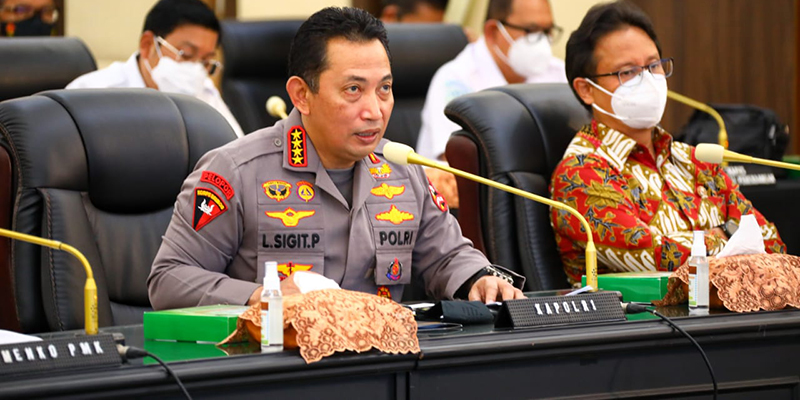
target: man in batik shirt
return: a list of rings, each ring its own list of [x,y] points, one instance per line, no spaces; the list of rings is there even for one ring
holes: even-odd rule
[[[694,147],[673,140],[669,133],[656,126],[662,117],[667,97],[666,79],[673,73],[673,60],[662,56],[657,38],[648,17],[632,5],[616,2],[593,7],[569,39],[566,56],[566,71],[574,93],[593,114],[593,121],[575,136],[553,174],[550,191],[552,198],[577,208],[587,219],[592,228],[597,250],[599,272],[629,271],[674,270],[690,257],[692,230],[705,230],[708,254],[717,254],[730,236],[724,228],[729,221],[738,222],[742,215],[753,213],[759,223],[768,252],[786,252],[774,225],[766,220],[739,191],[737,187],[719,166],[697,161]],[[579,282],[584,268],[585,235],[577,219],[562,211],[551,209],[551,219],[565,270],[571,282]]]

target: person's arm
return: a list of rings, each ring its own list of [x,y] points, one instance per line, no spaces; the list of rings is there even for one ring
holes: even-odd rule
[[[486,267],[491,265],[484,255],[473,247],[469,240],[463,237],[457,222],[449,212],[445,204],[434,189],[432,194],[426,177],[421,167],[410,166],[411,180],[422,184],[420,188],[422,192],[420,224],[414,249],[412,265],[420,271],[415,273],[415,278],[420,277],[424,280],[427,293],[436,299],[455,298],[457,292],[463,293],[462,287],[467,283],[467,295],[461,297],[485,301],[490,301],[522,297],[520,289],[524,283],[525,278],[499,267],[494,266],[513,278],[514,286],[504,280],[483,272]]]
[[[258,283],[234,279],[226,275],[227,268],[237,254],[243,230],[241,181],[230,159],[222,150],[216,150],[203,157],[194,171],[185,181],[175,204],[172,218],[154,262],[148,281],[148,290],[151,303],[155,310],[217,304],[246,304],[258,287]],[[201,179],[204,171],[213,173],[229,182],[232,193],[231,199],[216,185]]]

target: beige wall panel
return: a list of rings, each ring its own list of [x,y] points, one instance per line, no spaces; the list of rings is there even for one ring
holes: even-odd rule
[[[579,26],[581,21],[589,9],[596,4],[606,2],[608,0],[550,0],[556,24],[564,28],[564,33],[560,40],[553,45],[553,54],[559,58],[564,59],[565,55],[565,48],[570,34]]]
[[[292,1],[280,0],[238,0],[237,5],[237,19],[242,20],[288,19],[304,19],[320,9],[329,6],[351,6],[352,0],[296,0]]]

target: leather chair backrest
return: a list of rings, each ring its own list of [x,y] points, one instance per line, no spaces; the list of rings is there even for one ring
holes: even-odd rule
[[[490,179],[549,198],[548,188],[552,172],[561,159],[566,148],[580,127],[589,122],[589,115],[574,97],[567,84],[521,84],[494,88],[456,98],[447,105],[445,112],[448,118],[459,124],[463,130],[454,133],[447,150],[448,161],[457,168],[471,164],[477,166],[475,173]],[[487,187],[479,187],[476,193],[478,198],[471,202],[463,197],[462,182],[459,181],[460,202],[459,221],[467,232],[480,232],[485,252],[491,261],[508,267],[527,276],[527,290],[541,290],[568,287],[567,282],[555,243],[547,206]],[[465,139],[474,144],[477,155],[477,163],[451,148],[451,142]]]
[[[285,89],[290,44],[302,21],[261,21],[249,22],[223,21],[222,26],[222,46],[225,65],[222,82],[222,96],[246,133],[272,125],[277,121],[266,113],[265,104],[269,97],[276,95],[284,99],[290,109],[291,104]],[[395,105],[386,133],[386,138],[415,146],[421,125],[421,112],[429,84],[435,72],[441,65],[454,58],[468,43],[461,27],[456,25],[434,24],[386,24],[392,58],[393,89]]]
[[[20,37],[18,38],[5,38],[0,41],[0,101],[34,94],[44,90],[61,89],[77,77],[97,69],[95,61],[90,51],[80,39],[71,37]]]
[[[172,210],[183,181],[203,154],[234,139],[235,135],[225,119],[206,104],[194,98],[141,89],[110,89],[106,90],[64,90],[52,91],[0,103],[0,144],[11,156],[13,209],[11,227],[17,231],[64,242],[75,247],[85,255],[92,266],[98,287],[99,320],[101,326],[141,323],[143,311],[150,309],[146,279],[172,214]],[[85,274],[81,264],[68,253],[14,241],[12,245],[10,265],[20,330],[27,332],[77,329],[83,327],[83,289]]]

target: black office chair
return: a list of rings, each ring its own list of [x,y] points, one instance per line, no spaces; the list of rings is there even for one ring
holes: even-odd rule
[[[46,90],[61,89],[77,77],[97,69],[95,61],[91,53],[81,40],[77,38],[53,37],[21,37],[19,38],[3,38],[0,42],[0,86],[0,101],[34,94]]]
[[[291,109],[291,104],[285,90],[285,85],[288,78],[287,66],[290,43],[302,21],[269,21],[247,22],[223,21],[222,26],[222,44],[225,67],[222,82],[222,96],[246,133],[272,125],[277,121],[266,113],[265,106],[266,100],[273,95],[281,96]],[[440,66],[454,58],[468,43],[461,27],[455,25],[433,24],[386,24],[392,61],[393,87],[395,103],[385,138],[415,146],[421,125],[421,112],[431,79]]]
[[[446,147],[446,157],[452,166],[541,196],[550,197],[548,188],[552,172],[578,129],[591,120],[588,112],[574,97],[567,84],[521,84],[494,88],[456,98],[447,105],[445,115],[463,128],[451,136]],[[458,178],[457,181],[460,201],[459,222],[465,235],[494,262],[527,276],[526,290],[543,290],[569,287],[556,246],[547,206]]]
[[[9,183],[10,190],[1,195],[11,205],[9,227],[13,230],[64,242],[75,247],[86,256],[93,268],[98,287],[99,321],[101,326],[141,323],[143,311],[150,309],[146,281],[154,258],[171,217],[174,203],[183,181],[203,154],[234,139],[235,135],[226,120],[205,103],[190,97],[140,89],[111,89],[107,90],[64,90],[52,91],[0,103],[0,161],[6,156],[10,166],[0,180]],[[83,288],[85,273],[80,263],[70,254],[21,242],[12,242],[11,250],[0,266],[3,276],[0,290],[13,294],[13,304],[3,304],[2,314],[6,316],[3,328],[29,332],[77,329],[83,327]]]

